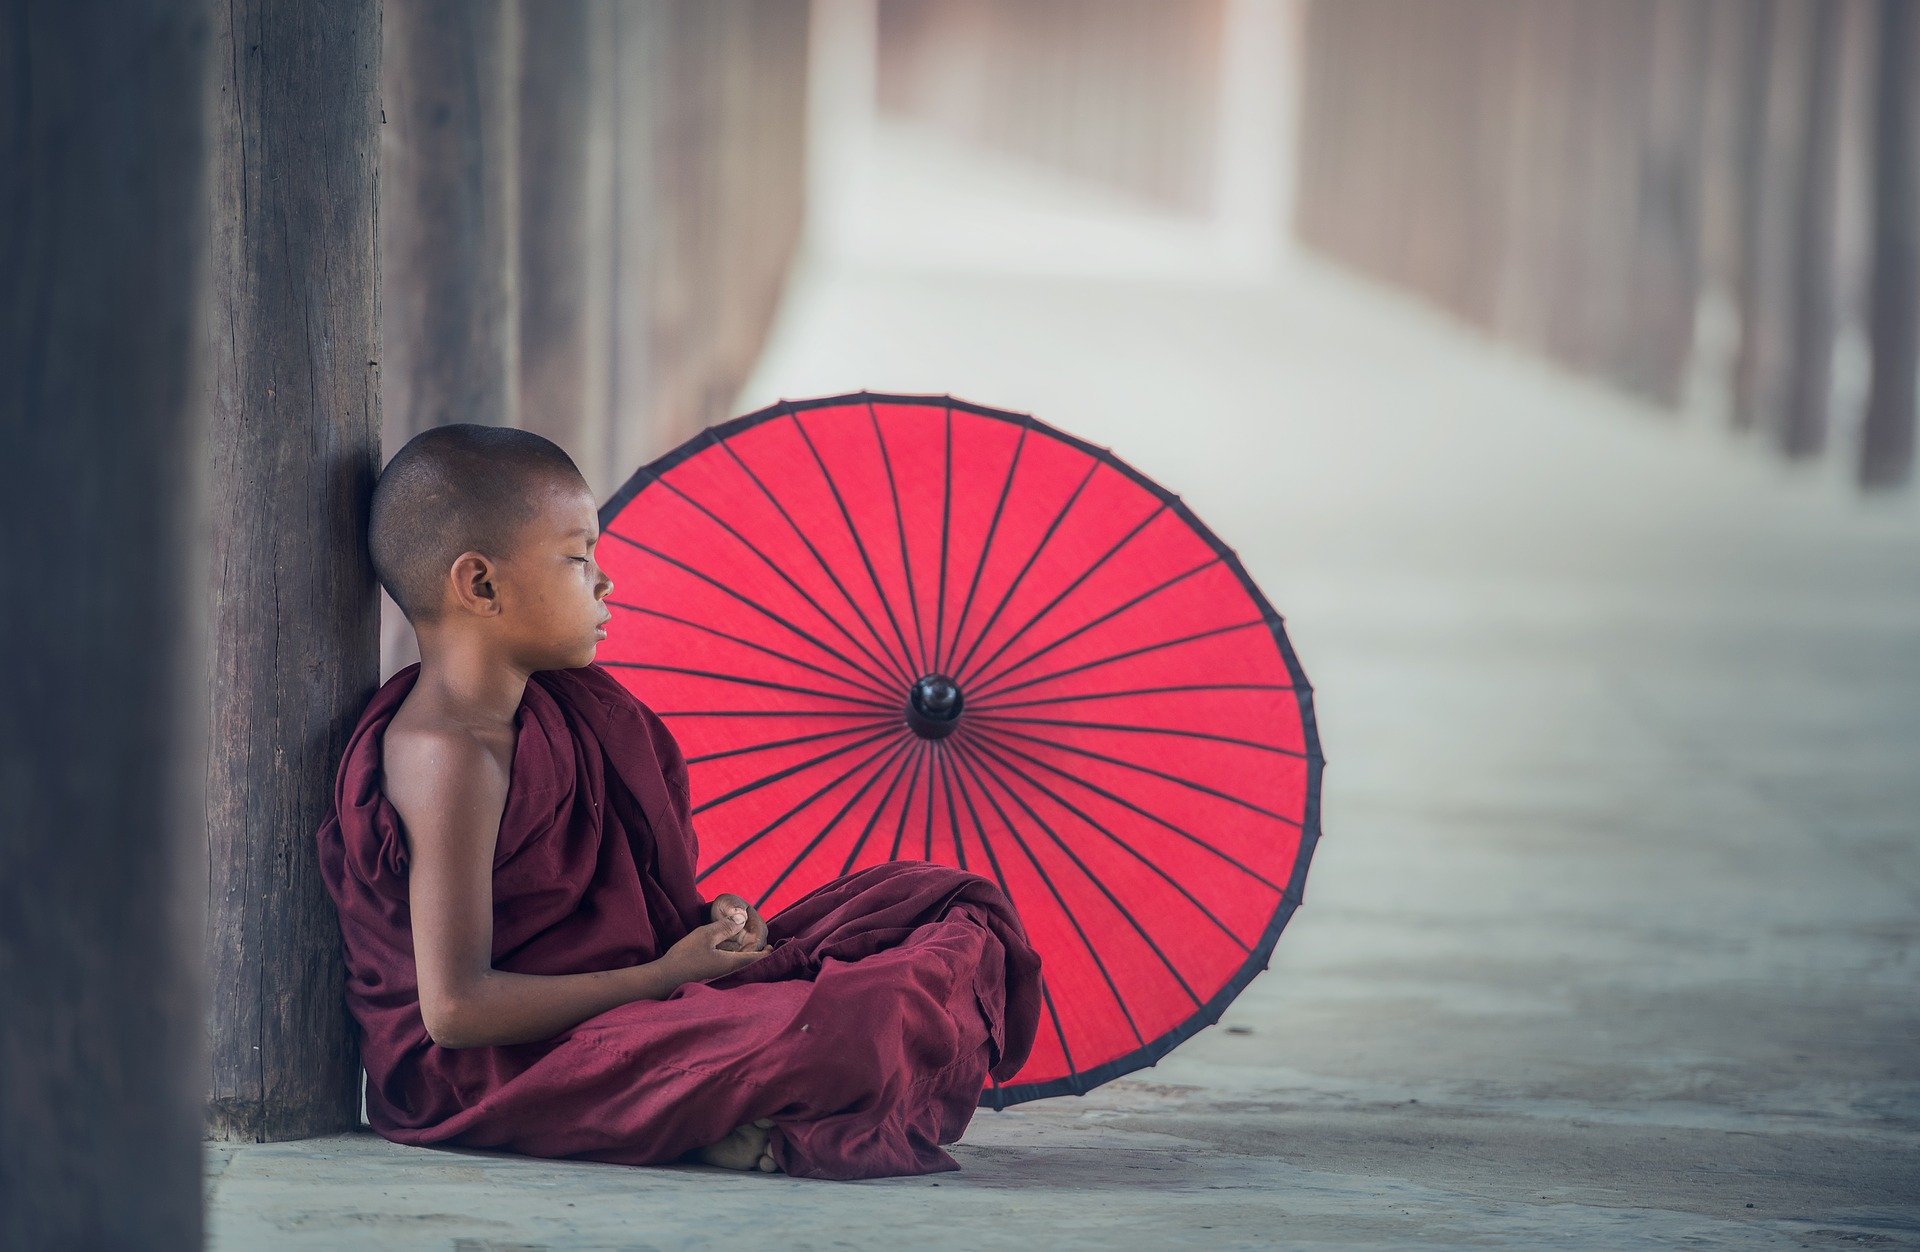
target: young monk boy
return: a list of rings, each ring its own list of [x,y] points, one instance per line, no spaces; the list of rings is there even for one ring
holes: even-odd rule
[[[1038,1018],[1038,963],[1006,898],[983,878],[929,863],[888,863],[832,882],[769,920],[738,894],[700,897],[684,758],[662,721],[592,661],[609,619],[610,582],[593,559],[598,530],[593,497],[569,458],[551,442],[519,430],[457,425],[427,430],[394,456],[374,490],[369,539],[377,575],[415,627],[422,657],[376,693],[351,736],[319,841],[323,874],[341,920],[349,1005],[361,1028],[369,1121],[386,1138],[645,1164],[693,1158],[717,1165],[839,1179],[957,1169],[940,1145],[959,1139],[989,1073],[1004,1081],[1025,1061]]]

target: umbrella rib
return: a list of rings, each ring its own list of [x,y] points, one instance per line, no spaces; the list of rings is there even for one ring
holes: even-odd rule
[[[909,754],[901,757],[887,788],[846,860],[840,872],[842,878],[850,873],[902,778],[909,776],[917,762],[917,755]],[[911,802],[911,785],[906,802]]]
[[[829,791],[847,780],[887,751],[887,745],[883,744],[872,753],[824,785],[763,828],[746,838],[696,875],[696,882],[702,881],[762,839]]]
[[[951,754],[936,745],[936,757],[945,776],[949,817],[957,865],[963,871],[969,868],[964,850],[954,797],[957,787],[957,776]],[[927,860],[932,859],[930,846]]]
[[[689,758],[686,764],[693,765],[816,741],[828,738],[878,729],[883,723],[869,722],[858,726],[845,727],[746,746]]]
[[[636,605],[608,600],[607,603],[616,608],[648,615],[675,622],[783,660],[852,686],[864,693],[878,696],[890,694],[886,687],[864,684],[844,674],[830,670],[736,635],[669,613]],[[877,685],[878,679],[863,669],[854,671]]]
[[[1023,565],[1008,586],[991,614],[975,634],[964,655],[955,662],[953,675],[957,681],[1015,593],[1101,464],[1098,460],[1092,460],[1087,471],[1049,524]]]
[[[1105,565],[1152,522],[1166,512],[1168,506],[1163,502],[1131,529],[1113,546],[1089,564],[1064,588],[1042,608],[1008,636],[994,652],[979,663],[979,670],[982,674],[1012,646],[1025,638],[1026,634],[1091,576]],[[978,684],[983,685],[988,680],[981,678]]]
[[[710,518],[734,537],[786,583],[830,625],[834,627],[853,646],[861,651],[868,659],[884,670],[884,663],[875,655],[836,618],[830,614],[776,562],[730,523],[666,478],[656,480]],[[855,666],[882,687],[888,685],[880,673]]]
[[[782,884],[828,837],[840,821],[879,780],[896,759],[907,751],[911,744],[904,738],[895,745],[893,752],[866,780],[840,810],[825,822],[820,831],[763,890],[756,904],[763,904],[771,899]]]
[[[1030,754],[1010,744],[993,745],[1025,760],[1139,815],[1190,842],[1276,893],[1285,894],[1283,888],[1226,852],[1166,819],[1113,792]],[[975,736],[985,743],[985,736]]]
[[[815,562],[827,577],[872,638],[883,656],[873,658],[885,668],[889,668],[884,657],[887,647],[876,629],[813,543],[799,527],[785,507],[738,454],[727,440],[720,440],[717,445],[725,450],[771,504],[813,557]],[[890,672],[910,686],[916,678],[897,668],[890,668]],[[862,647],[862,651],[873,657],[873,653]]]
[[[1022,455],[1029,430],[1023,426],[1018,437],[1005,479],[1001,488],[975,570],[956,621],[955,633],[949,647],[956,652],[981,578],[1001,521],[1012,482]],[[939,660],[936,668],[950,675],[952,656]]]
[[[836,747],[812,759],[789,766],[736,788],[691,810],[694,815],[702,813],[832,759],[871,744],[896,732],[891,726],[869,732],[866,738]]]
[[[1145,1046],[1144,1036],[1100,955],[1074,912],[1025,840],[980,778],[970,759],[963,756],[961,762],[973,776],[977,786],[1058,905],[1062,914],[1077,933],[1139,1044]],[[966,792],[965,798],[984,847],[987,843],[983,827],[973,806],[971,794]]]
[[[931,745],[929,741],[922,740],[920,756],[913,764],[908,777],[908,788],[903,800],[900,817],[896,827],[896,834],[887,860],[892,861],[898,860],[907,820],[912,808],[914,794],[919,780],[920,767],[926,764],[931,753]]]
[[[1226,633],[1267,625],[1262,618],[1210,629],[1173,639],[1124,651],[1008,685],[987,688],[977,694],[983,697],[991,693],[1006,694],[1094,668]]]
[[[952,405],[947,404],[944,415],[943,504],[942,509],[939,576],[936,585],[936,629],[931,660],[937,665],[942,652],[944,628],[944,609],[947,596],[947,581],[952,493]]]
[[[901,657],[910,667],[915,659],[887,594],[880,585],[874,566],[836,483],[827,471],[823,461],[804,425],[790,412],[789,417],[808,449],[839,510],[849,535],[852,539],[882,608],[894,629],[902,650]]]
[[[1194,992],[1183,975],[1139,921],[1102,880],[1098,878],[1066,841],[1020,796],[1002,778],[977,764],[969,752],[967,759],[969,770],[978,779],[989,776],[1025,812],[1069,859],[1082,874],[1109,902],[1167,969],[1176,982],[1198,1009],[1205,1001]]]
[[[853,672],[866,674],[879,683],[878,678],[843,654],[736,589],[727,586],[710,575],[647,545],[615,532],[608,532],[612,537],[690,574],[737,600],[849,666]]]
[[[1182,884],[1158,864],[1041,781],[1029,774],[983,740],[977,745],[998,763],[1126,852],[1161,878],[1184,897],[1210,922],[1244,952],[1252,952],[1251,946],[1242,940],[1210,909],[1200,901]]]
[[[892,706],[875,701],[859,699],[839,693],[827,692],[772,681],[722,673],[654,663],[625,661],[607,661],[599,663],[610,668],[636,669],[684,674],[739,685],[746,685],[786,691],[858,705],[864,708],[892,711]]]
[[[1217,684],[1187,684],[1156,687],[1125,689],[1093,693],[1068,695],[972,706],[978,712],[995,711],[1003,709],[1128,697],[1198,691],[1231,690],[1262,690],[1291,691],[1296,690],[1289,684],[1259,683],[1221,683]]]
[[[983,825],[969,795],[962,795],[973,821],[977,835],[994,877],[1010,904],[1015,904],[1015,896],[985,833]],[[1061,1047],[1069,1074],[1074,1075],[1077,1083],[1077,1074],[1070,1047],[1049,990],[1043,970],[1041,977],[1041,994]],[[1062,903],[1062,908],[1077,930],[1078,924]],[[1123,1003],[1122,1012],[1127,1012]],[[1140,1034],[1135,1028],[1136,1038]]]
[[[1301,822],[1248,801],[1198,782],[1151,767],[1093,751],[1089,749],[1002,727],[996,729],[995,733],[1015,736],[1048,747],[1108,763],[1162,779],[1198,792],[1204,793],[1297,828],[1301,828]]]
[[[997,672],[980,678],[979,685],[984,689],[1084,633],[1101,625],[1164,591],[1218,563],[1220,559],[1217,555],[1180,574],[1174,576],[1016,660]]]
[[[729,717],[874,717],[872,713],[860,710],[674,710],[654,709],[662,718]],[[623,664],[615,662],[600,662],[604,665],[617,666]]]
[[[1305,753],[1257,741],[1212,733],[1165,727],[1132,725],[1119,723],[1092,723],[1061,719],[1040,718],[999,713],[988,710],[975,710],[975,716],[1004,722],[1129,733],[1158,734],[1209,741],[1250,748],[1296,759],[1305,759]]]
[[[906,585],[909,605],[916,630],[915,641],[919,648],[917,659],[923,672],[927,670],[928,658],[926,641],[905,534],[903,514],[890,455],[881,433],[874,404],[870,400],[867,405],[874,434],[883,461],[896,518],[896,528]]]

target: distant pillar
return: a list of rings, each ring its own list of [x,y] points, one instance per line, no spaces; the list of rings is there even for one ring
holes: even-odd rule
[[[1842,22],[1847,8],[1824,0],[1812,6],[1802,111],[1804,115],[1803,159],[1795,185],[1792,287],[1793,327],[1784,401],[1776,437],[1783,452],[1795,458],[1818,454],[1826,443],[1832,374],[1831,365],[1836,329],[1836,228],[1841,107]]]
[[[235,0],[216,9],[213,59],[221,78],[211,119],[211,275],[212,703],[207,832],[212,1006],[208,1133],[224,1140],[276,1140],[337,1131],[358,1124],[357,1055],[342,997],[343,967],[335,913],[319,876],[315,839],[346,737],[374,685],[377,663],[377,598],[365,546],[365,513],[381,444],[376,239],[381,11],[379,0]]]
[[[1872,203],[1873,259],[1869,319],[1872,371],[1858,472],[1863,486],[1896,486],[1909,480],[1915,459],[1916,387],[1920,380],[1920,80],[1920,17],[1913,0],[1881,0],[1876,93]]]
[[[508,0],[403,0],[388,7],[384,40],[381,217],[382,291],[385,338],[382,374],[386,441],[390,453],[423,429],[450,422],[515,425],[518,388],[515,282],[517,242],[515,8]]]
[[[611,321],[613,301],[613,139],[614,15],[611,0],[547,0],[519,9],[518,221],[517,328],[519,347],[519,425],[554,440],[568,451],[599,498],[607,497],[636,466],[610,466],[609,426]]]
[[[0,25],[0,489],[0,523],[13,595],[0,621],[0,652],[9,670],[0,710],[0,1248],[188,1250],[201,1247],[201,1088],[204,988],[200,954],[201,729],[204,717],[200,461],[206,424],[197,388],[199,269],[204,233],[202,103],[207,65],[205,5],[181,0],[14,0]]]

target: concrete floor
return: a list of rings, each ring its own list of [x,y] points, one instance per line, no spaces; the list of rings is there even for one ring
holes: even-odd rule
[[[370,1136],[209,1150],[212,1244],[221,1249],[819,1248],[1920,1247],[1920,503],[1854,498],[1828,470],[1789,471],[1702,421],[1679,421],[1507,353],[1389,296],[1302,261],[1256,283],[941,268],[895,237],[883,250],[808,266],[745,403],[870,388],[944,392],[1037,415],[1115,450],[1180,493],[1238,551],[1281,612],[1317,691],[1326,752],[1325,832],[1302,908],[1263,975],[1224,1019],[1155,1068],[1093,1093],[978,1116],[953,1175],[850,1185],[398,1148]]]

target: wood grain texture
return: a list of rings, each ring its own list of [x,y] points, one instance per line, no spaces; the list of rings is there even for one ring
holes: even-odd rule
[[[337,1131],[357,1124],[357,1055],[341,992],[343,972],[335,914],[319,877],[315,839],[348,731],[374,686],[377,670],[377,599],[365,542],[366,509],[378,460],[380,419],[376,232],[381,15],[378,0],[319,0],[294,6],[238,0],[215,14],[214,62],[218,76],[211,115],[211,562],[212,698],[207,785],[208,951],[212,989],[207,1131],[216,1138],[265,1141]]]
[[[7,0],[0,8],[0,526],[14,598],[0,624],[8,671],[0,707],[0,1248],[197,1250],[201,1242],[200,1060],[202,1053],[199,736],[204,717],[199,475],[205,412],[196,395],[198,278],[205,228],[200,107],[208,62],[206,7],[190,0]]]

